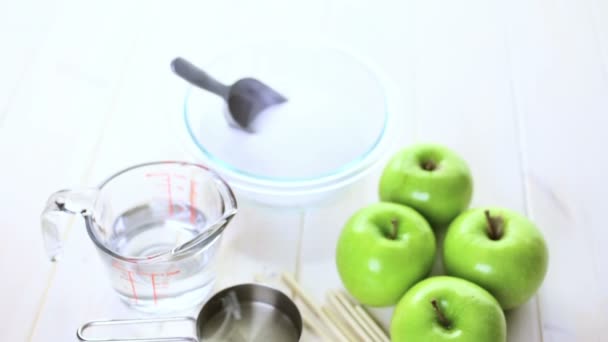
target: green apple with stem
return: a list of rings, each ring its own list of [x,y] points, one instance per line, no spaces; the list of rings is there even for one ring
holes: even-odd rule
[[[433,232],[424,217],[409,207],[393,203],[379,202],[360,209],[349,219],[342,230],[338,240],[336,252],[336,262],[339,275],[347,291],[361,303],[371,306],[387,306],[395,304],[411,286],[428,275],[432,267],[436,252],[436,244]]]
[[[542,283],[548,268],[548,250],[543,236],[534,223],[519,213],[505,208],[489,207],[467,210],[457,217],[448,227],[443,246],[443,261],[446,273],[469,280],[483,287],[495,296],[505,311],[517,307],[529,300],[536,292]]]
[[[483,288],[469,281],[449,276],[437,276],[423,280],[410,289],[397,304],[391,322],[391,342],[408,342],[413,341],[436,342],[448,341],[455,342],[506,342],[506,322],[504,314],[497,300]]]
[[[423,215],[434,227],[447,225],[461,212],[467,208],[471,200],[473,188],[473,184],[470,170],[466,162],[455,152],[442,145],[434,144],[417,144],[398,151],[389,161],[385,167],[381,176],[379,187],[379,195],[381,200],[403,204],[412,207]]]

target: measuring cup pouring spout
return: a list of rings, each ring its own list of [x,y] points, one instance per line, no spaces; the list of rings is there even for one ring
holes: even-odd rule
[[[109,270],[113,287],[124,301],[139,309],[157,312],[157,307],[164,303],[166,308],[176,308],[181,306],[170,300],[178,300],[185,305],[196,305],[208,294],[215,279],[215,260],[222,233],[237,212],[236,199],[228,184],[214,172],[202,165],[185,162],[166,161],[136,165],[116,173],[97,187],[72,190],[61,190],[51,195],[41,216],[42,233],[47,254],[51,261],[58,261],[62,251],[62,240],[69,226],[64,214],[79,215],[84,218],[88,235],[100,253],[102,260]]]

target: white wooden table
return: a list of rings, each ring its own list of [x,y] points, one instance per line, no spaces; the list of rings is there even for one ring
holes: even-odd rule
[[[114,296],[81,221],[75,219],[67,236],[65,259],[55,265],[45,260],[39,226],[39,214],[50,192],[66,187],[93,185],[115,171],[138,162],[181,158],[181,151],[166,127],[167,118],[178,116],[184,84],[171,75],[167,63],[178,54],[203,62],[227,46],[258,38],[321,37],[340,41],[376,61],[399,86],[403,108],[400,146],[417,141],[436,141],[452,147],[470,161],[475,181],[474,205],[493,204],[510,207],[530,216],[541,227],[550,247],[550,268],[539,294],[524,306],[508,313],[509,341],[607,341],[608,311],[608,233],[605,222],[608,161],[606,131],[608,124],[608,0],[514,0],[410,1],[316,0],[293,2],[277,0],[159,1],[0,0],[0,190],[0,227],[2,234],[0,250],[0,341],[72,341],[78,325],[89,319],[134,316]],[[275,210],[244,203],[224,242],[219,287],[252,280],[255,275],[291,271],[320,302],[326,290],[341,287],[334,264],[335,240],[346,218],[358,208],[376,200],[377,172],[363,180],[337,201],[317,209]],[[391,309],[372,311],[388,326]]]

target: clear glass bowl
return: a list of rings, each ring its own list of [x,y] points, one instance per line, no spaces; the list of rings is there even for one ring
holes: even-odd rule
[[[202,159],[224,177],[238,193],[256,201],[272,205],[295,206],[313,203],[350,184],[368,172],[383,156],[390,137],[391,115],[394,111],[387,82],[371,64],[342,49],[331,46],[304,44],[267,42],[240,47],[201,67],[224,83],[231,84],[240,78],[251,77],[257,78],[287,97],[288,101],[260,114],[254,123],[257,132],[253,134],[230,127],[224,117],[227,107],[221,98],[195,87],[188,88],[184,102],[183,117],[191,151],[197,159]]]

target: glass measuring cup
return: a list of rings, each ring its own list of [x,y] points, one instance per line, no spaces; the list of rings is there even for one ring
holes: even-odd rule
[[[87,231],[109,272],[112,286],[122,300],[136,309],[149,312],[165,312],[189,308],[201,303],[211,293],[216,273],[214,262],[223,231],[237,211],[236,199],[228,184],[215,173],[204,166],[192,163],[167,161],[142,164],[133,166],[116,173],[97,187],[77,190],[62,190],[51,195],[41,218],[43,237],[48,256],[54,262],[61,256],[61,231],[65,228],[60,225],[58,213],[80,214],[85,220]]]

